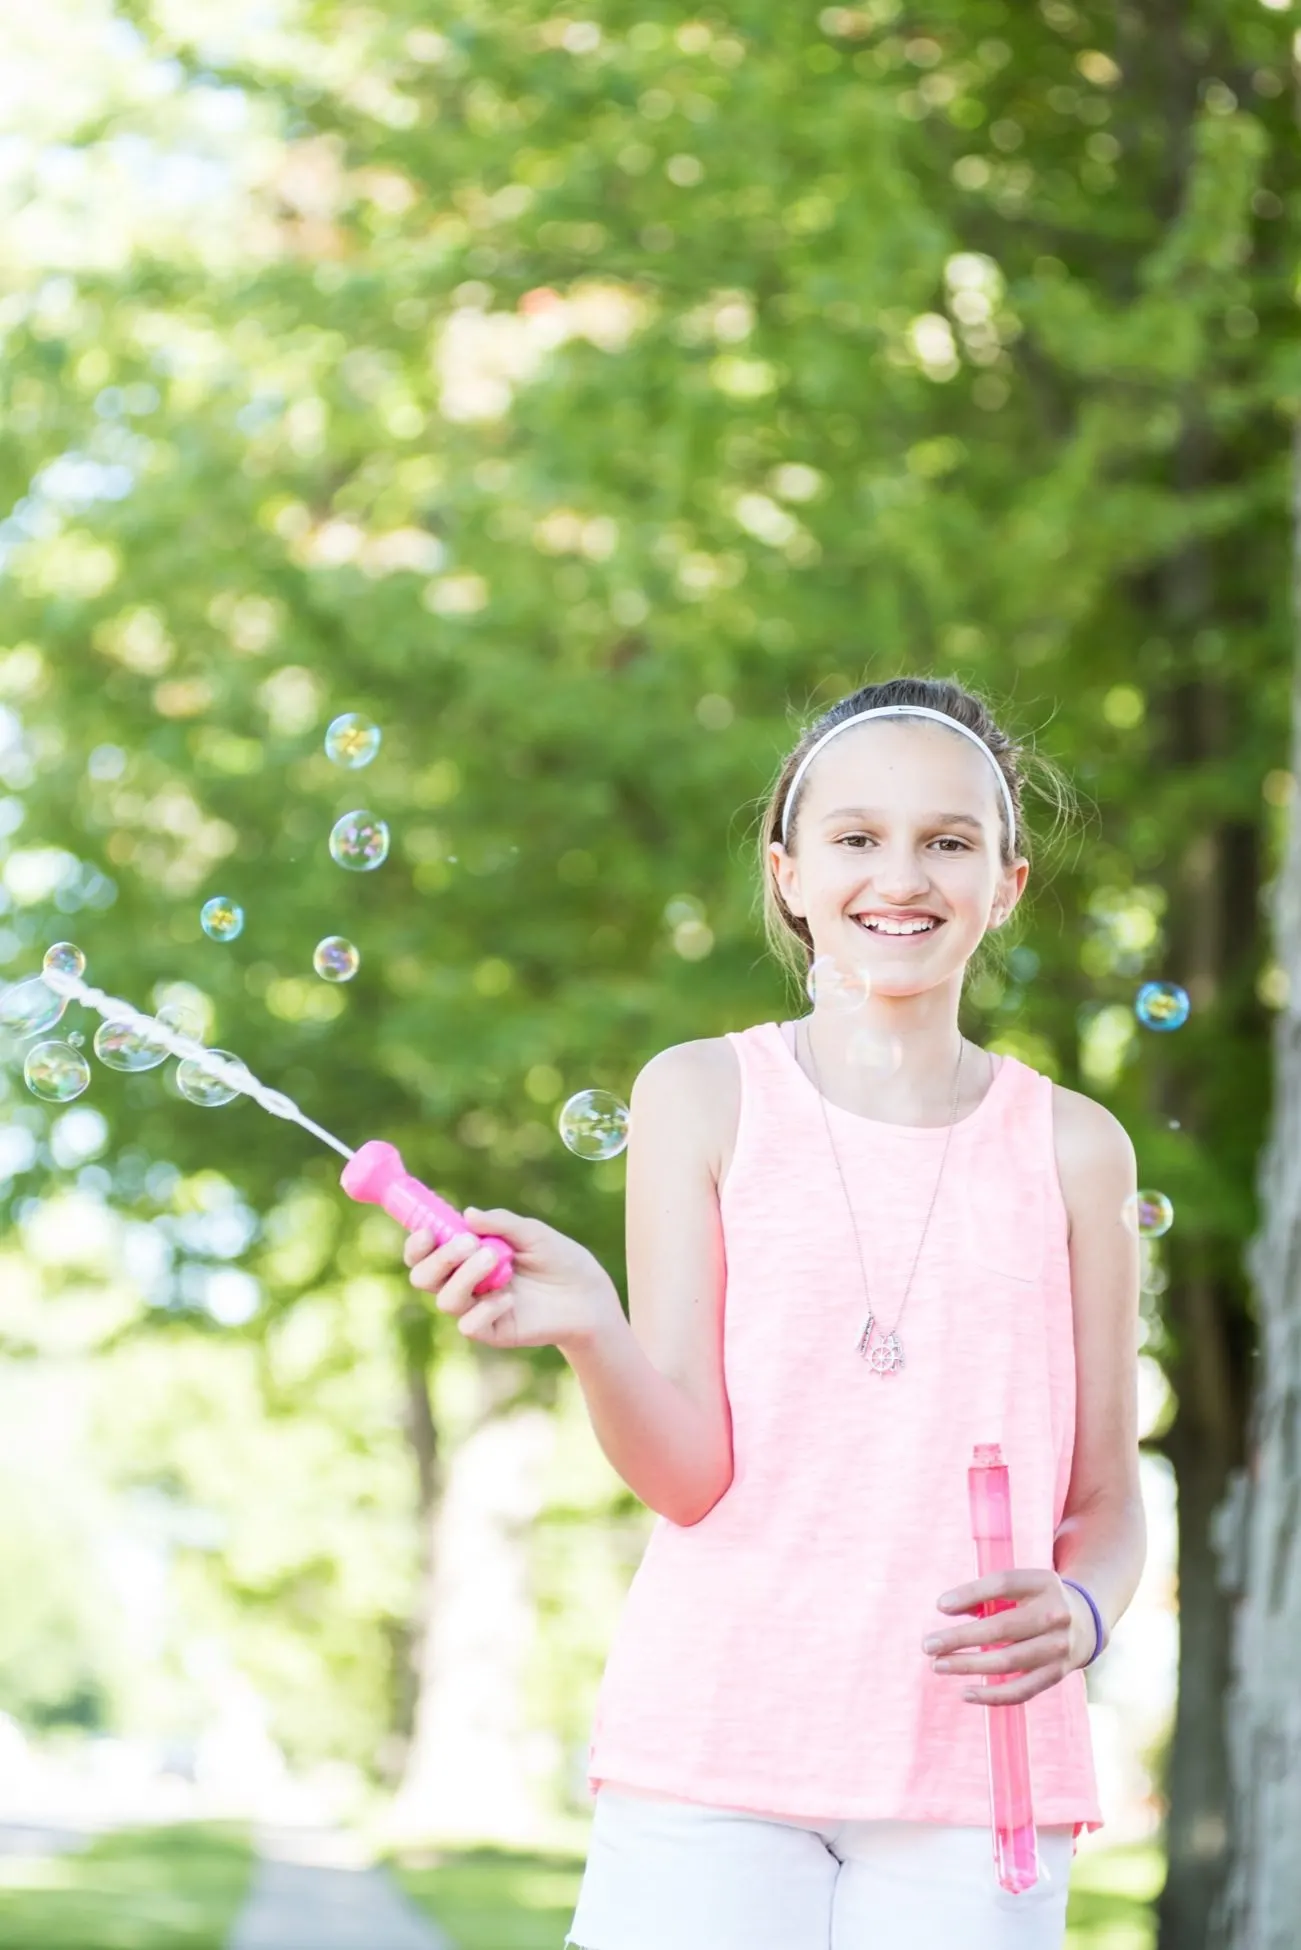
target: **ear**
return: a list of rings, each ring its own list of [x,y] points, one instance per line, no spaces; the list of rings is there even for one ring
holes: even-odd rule
[[[800,889],[798,867],[796,861],[781,842],[774,842],[769,846],[768,853],[771,870],[778,889],[788,911],[793,915],[805,918],[807,912]]]
[[[1029,862],[1022,857],[1006,869],[993,903],[986,930],[1003,926],[1017,905],[1025,887],[1029,871]]]

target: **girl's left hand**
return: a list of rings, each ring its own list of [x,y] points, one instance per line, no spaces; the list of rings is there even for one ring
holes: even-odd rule
[[[1095,1641],[1095,1625],[1085,1601],[1051,1570],[1019,1568],[982,1577],[943,1594],[937,1602],[940,1611],[975,1613],[990,1600],[1013,1600],[1011,1607],[986,1617],[974,1616],[950,1628],[927,1635],[921,1649],[931,1656],[934,1671],[950,1674],[1016,1674],[1008,1682],[983,1684],[964,1689],[963,1698],[984,1705],[1020,1703],[1050,1688],[1091,1658]],[[980,1650],[998,1644],[1001,1650]]]

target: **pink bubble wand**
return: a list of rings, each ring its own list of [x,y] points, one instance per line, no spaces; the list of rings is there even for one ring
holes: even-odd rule
[[[69,972],[47,968],[40,979],[58,996],[79,1001],[107,1021],[125,1025],[152,1045],[191,1063],[276,1116],[295,1123],[346,1159],[340,1182],[347,1195],[358,1202],[377,1204],[409,1232],[427,1230],[440,1246],[456,1235],[470,1231],[462,1213],[408,1173],[395,1146],[382,1140],[370,1140],[355,1151],[306,1116],[291,1098],[262,1084],[241,1061],[234,1061],[122,1000],[89,985]],[[496,1235],[482,1235],[478,1244],[494,1251],[494,1264],[473,1289],[481,1295],[501,1290],[513,1275],[513,1251],[507,1242]]]
[[[1040,1869],[1033,1812],[1025,1703],[987,1705],[985,1709],[993,1853],[998,1882],[1012,1894],[1024,1893],[1040,1879]],[[980,1576],[1014,1568],[1009,1472],[998,1444],[976,1444],[968,1478],[972,1530]],[[1014,1599],[988,1600],[979,1607],[981,1617],[1013,1608]],[[986,1678],[985,1684],[1005,1682],[1006,1674]]]

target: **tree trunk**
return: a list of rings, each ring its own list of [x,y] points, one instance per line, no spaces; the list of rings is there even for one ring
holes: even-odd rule
[[[435,1545],[444,1481],[440,1444],[430,1391],[433,1339],[432,1322],[426,1307],[414,1302],[402,1305],[396,1323],[402,1359],[404,1386],[404,1420],[414,1462],[416,1483],[417,1571],[411,1615],[392,1636],[392,1710],[382,1772],[392,1781],[400,1780],[406,1767],[415,1730],[422,1685],[430,1616],[434,1607]]]
[[[541,1506],[546,1461],[555,1438],[552,1416],[536,1401],[527,1362],[492,1350],[475,1349],[475,1422],[448,1456],[431,1509],[422,1614],[416,1618],[413,1666],[418,1686],[400,1786],[385,1820],[391,1841],[426,1841],[432,1837],[521,1842],[538,1838],[546,1827],[544,1776],[554,1764],[546,1737],[534,1734],[528,1709],[526,1668],[536,1626],[527,1538]]]
[[[1158,1445],[1174,1468],[1178,1500],[1179,1684],[1165,1786],[1168,1875],[1157,1906],[1158,1950],[1209,1950],[1209,1918],[1224,1885],[1230,1826],[1230,1777],[1224,1725],[1207,1704],[1223,1700],[1231,1677],[1231,1601],[1221,1579],[1213,1529],[1244,1458],[1252,1332],[1245,1305],[1245,1284],[1236,1269],[1182,1249],[1177,1230],[1171,1241],[1171,1282],[1163,1314],[1171,1348],[1165,1364],[1178,1406],[1174,1423]],[[1259,839],[1252,831],[1224,821],[1196,834],[1186,848],[1171,893],[1170,965],[1186,985],[1198,1014],[1213,1012],[1223,1033],[1239,1040],[1242,1028],[1244,974],[1254,963],[1258,928]],[[1228,701],[1218,681],[1198,677],[1181,684],[1169,701],[1166,765],[1191,773],[1218,760],[1233,732]],[[1174,1072],[1167,1086],[1166,1108],[1176,1110],[1183,1128],[1214,1150],[1217,1105],[1214,1080],[1204,1065]],[[1209,607],[1208,564],[1196,549],[1179,559],[1165,605],[1189,635]]]
[[[1285,862],[1273,894],[1277,957],[1288,979],[1288,998],[1275,1027],[1275,1107],[1261,1174],[1262,1224],[1249,1257],[1258,1295],[1260,1355],[1244,1496],[1244,1578],[1235,1634],[1233,1683],[1228,1695],[1228,1738],[1237,1814],[1229,1879],[1215,1918],[1215,1943],[1225,1950],[1294,1950],[1301,1927],[1301,1686],[1297,1664],[1301,1637],[1301,821],[1294,812]],[[1294,462],[1297,635],[1301,642],[1301,434],[1299,427]],[[1301,776],[1301,654],[1294,682],[1293,776]]]

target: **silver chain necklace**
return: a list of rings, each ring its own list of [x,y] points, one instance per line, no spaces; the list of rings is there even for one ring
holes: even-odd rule
[[[940,1189],[953,1131],[965,1045],[961,1038],[946,1136],[938,1174],[894,1328],[871,1344],[876,1323],[871,1304],[865,1261],[857,1219],[831,1128],[808,1023],[805,1018],[805,1046],[818,1097],[828,1144],[836,1169],[853,1232],[859,1264],[866,1318],[857,1342],[857,1351],[875,1373],[885,1375],[894,1373],[903,1366],[904,1358],[897,1330],[909,1297]]]

